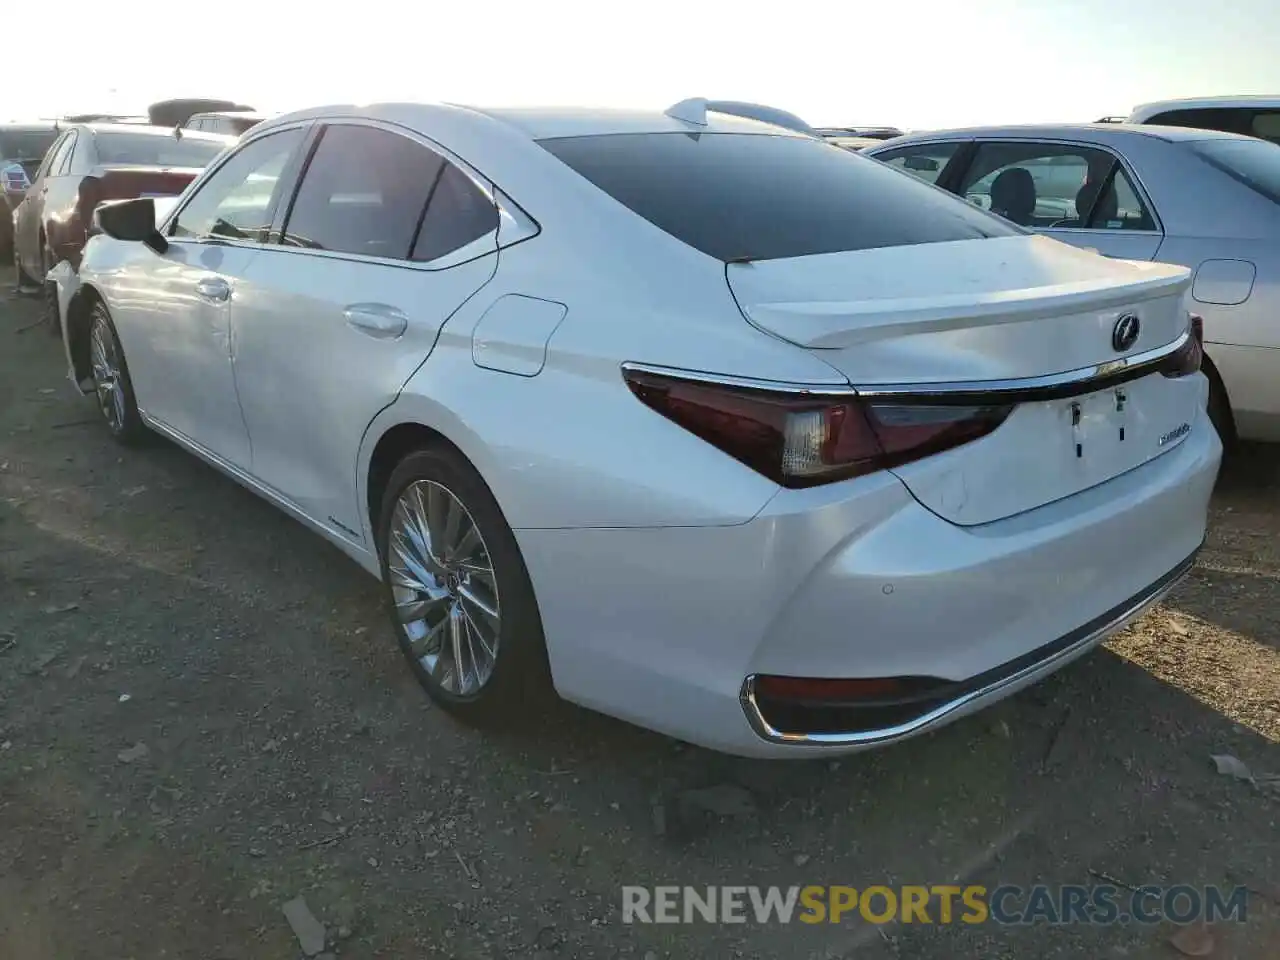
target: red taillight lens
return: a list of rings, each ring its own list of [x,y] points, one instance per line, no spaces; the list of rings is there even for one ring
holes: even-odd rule
[[[1166,377],[1175,378],[1187,376],[1199,372],[1203,359],[1203,319],[1197,315],[1189,315],[1189,329],[1192,335],[1184,346],[1165,360],[1162,366],[1162,371]]]
[[[623,373],[633,393],[646,405],[765,476],[786,487],[799,488],[855,477],[896,466],[967,443],[992,432],[1006,419],[1012,407],[934,406],[867,402],[855,396],[781,392],[712,383],[645,371],[627,370]]]

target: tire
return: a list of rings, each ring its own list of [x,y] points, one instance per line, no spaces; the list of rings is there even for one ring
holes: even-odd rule
[[[514,536],[483,479],[458,452],[443,446],[432,446],[407,455],[393,471],[384,494],[378,528],[383,586],[388,612],[400,646],[420,684],[438,705],[463,721],[477,725],[527,722],[530,712],[549,700],[552,687],[540,617],[530,578]],[[454,651],[462,653],[459,670]],[[417,535],[424,528],[436,534]]]
[[[96,303],[91,310],[89,326],[89,351],[96,403],[109,431],[115,440],[125,446],[136,446],[147,437],[147,430],[140,417],[123,350],[109,312],[102,303]]]

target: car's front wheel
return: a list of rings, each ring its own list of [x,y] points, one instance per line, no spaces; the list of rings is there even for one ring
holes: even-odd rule
[[[486,484],[463,456],[440,445],[409,454],[393,471],[383,498],[379,533],[383,581],[388,607],[400,646],[420,683],[435,701],[459,718],[476,723],[519,719],[551,690],[541,623],[533,589],[516,540]]]
[[[146,430],[138,411],[129,372],[116,330],[106,306],[97,302],[92,308],[89,325],[89,354],[95,397],[108,429],[116,440],[126,445],[134,445],[145,436]]]

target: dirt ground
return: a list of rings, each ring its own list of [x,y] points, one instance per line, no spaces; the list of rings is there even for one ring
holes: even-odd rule
[[[1169,926],[821,925],[631,925],[620,922],[622,884],[1094,883],[1101,874],[1125,884],[1249,885],[1248,922],[1214,927],[1215,958],[1280,958],[1280,793],[1218,773],[1209,756],[1229,753],[1258,773],[1280,774],[1280,450],[1248,449],[1222,474],[1208,547],[1190,580],[1135,628],[1064,672],[983,714],[899,747],[836,762],[760,763],[713,755],[569,706],[517,736],[481,736],[431,708],[409,675],[384,623],[375,583],[310,532],[167,443],[127,454],[110,442],[92,404],[66,385],[58,342],[38,327],[35,303],[6,294],[0,302],[0,960],[301,957],[281,905],[302,895],[343,958],[924,958],[1176,957]],[[712,785],[734,800],[728,817],[688,817],[688,791]]]

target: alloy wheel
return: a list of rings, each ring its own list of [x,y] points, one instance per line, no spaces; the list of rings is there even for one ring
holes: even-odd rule
[[[491,679],[497,660],[501,618],[496,576],[487,546],[469,511],[453,493],[437,482],[418,479],[401,492],[390,523],[388,573],[396,614],[419,664],[445,693],[464,698],[476,695]]]
[[[125,394],[118,350],[113,332],[104,317],[98,316],[94,321],[91,333],[90,351],[93,383],[99,406],[112,432],[119,433],[125,426]]]

